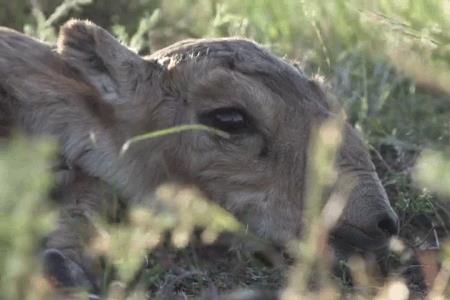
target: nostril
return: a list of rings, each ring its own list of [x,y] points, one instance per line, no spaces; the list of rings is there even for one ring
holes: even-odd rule
[[[397,234],[399,230],[399,227],[397,219],[390,216],[385,216],[379,221],[377,225],[379,229],[389,236],[392,236]]]

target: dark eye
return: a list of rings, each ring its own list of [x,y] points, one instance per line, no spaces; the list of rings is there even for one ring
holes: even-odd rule
[[[210,111],[205,113],[201,113],[198,118],[200,123],[209,126],[219,129],[232,134],[236,134],[245,132],[250,129],[250,121],[247,115],[244,110],[232,107],[227,108],[221,108]]]

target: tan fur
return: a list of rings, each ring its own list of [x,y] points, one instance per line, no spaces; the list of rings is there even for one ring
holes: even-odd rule
[[[232,38],[183,41],[144,58],[140,57],[122,45],[104,30],[89,22],[71,21],[61,29],[57,52],[51,51],[48,45],[7,29],[0,30],[0,86],[8,96],[1,99],[0,108],[8,107],[8,114],[16,124],[33,134],[50,134],[59,140],[63,156],[72,165],[77,166],[90,176],[98,177],[110,185],[117,186],[124,197],[132,201],[145,201],[152,198],[152,193],[157,186],[168,181],[195,184],[212,200],[218,202],[233,213],[259,235],[282,244],[300,235],[302,228],[302,213],[307,181],[306,174],[311,131],[333,116],[332,108],[318,84],[289,62],[281,59],[251,41]],[[373,249],[383,245],[395,229],[396,217],[388,201],[363,142],[353,128],[344,125],[344,139],[336,160],[338,179],[332,194],[349,194],[349,200],[336,228],[336,236],[365,249]],[[238,107],[249,115],[255,128],[253,132],[225,140],[206,132],[189,132],[141,142],[133,145],[123,157],[119,155],[121,145],[129,138],[139,134],[178,125],[198,123],[198,114],[222,107]],[[381,221],[391,222],[386,234],[380,226]]]

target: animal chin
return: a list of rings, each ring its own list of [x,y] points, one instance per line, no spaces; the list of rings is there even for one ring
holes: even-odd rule
[[[362,230],[354,226],[346,224],[343,224],[331,232],[330,237],[330,244],[335,248],[337,252],[350,254],[353,253],[362,253],[375,251],[386,247],[388,243],[389,239],[383,236],[371,236],[366,233]]]

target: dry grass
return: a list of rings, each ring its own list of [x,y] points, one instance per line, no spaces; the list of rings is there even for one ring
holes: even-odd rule
[[[162,231],[172,231],[178,224],[172,223],[154,233],[162,238],[136,250],[139,256],[128,265],[120,265],[122,254],[118,252],[107,259],[104,292],[108,299],[192,299],[276,299],[405,299],[409,298],[450,299],[450,189],[450,97],[448,88],[450,84],[450,2],[421,0],[383,1],[303,1],[285,0],[253,2],[249,1],[193,0],[171,1],[67,1],[55,11],[60,0],[5,1],[0,12],[0,25],[13,27],[52,42],[56,38],[57,26],[70,17],[86,17],[111,30],[142,54],[186,37],[245,35],[270,47],[279,54],[298,59],[308,73],[324,75],[330,84],[330,91],[344,104],[349,121],[363,133],[383,183],[401,219],[400,238],[390,251],[361,259],[357,257],[334,273],[317,253],[325,255],[326,249],[321,244],[326,229],[320,221],[311,225],[299,251],[291,252],[298,260],[287,258],[277,249],[255,241],[250,248],[259,250],[256,255],[241,244],[220,241],[205,244],[200,234],[190,234],[197,225],[208,228],[211,224],[189,219],[189,227],[167,236]],[[49,182],[47,147],[23,140],[2,149],[0,159],[0,299],[47,299],[51,293],[50,287],[39,273],[39,241],[48,232],[56,207],[43,205]],[[116,224],[103,224],[112,236],[120,230],[124,244],[139,224],[127,223],[121,227]],[[332,151],[317,160],[317,172],[327,172]],[[311,208],[311,215],[320,216],[323,204]],[[243,289],[259,290],[259,294],[239,293]],[[311,197],[319,197],[323,181]],[[35,178],[30,185],[24,184],[31,178]],[[147,250],[152,252],[144,259]]]

